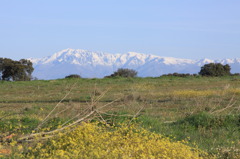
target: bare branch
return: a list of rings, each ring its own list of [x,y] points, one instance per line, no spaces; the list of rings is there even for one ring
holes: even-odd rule
[[[60,102],[61,104],[63,100],[69,95],[76,84],[77,82],[73,84],[71,88],[68,92],[57,104],[50,112],[43,120],[38,126],[35,130],[37,130],[46,122],[48,118],[56,109],[60,104]]]

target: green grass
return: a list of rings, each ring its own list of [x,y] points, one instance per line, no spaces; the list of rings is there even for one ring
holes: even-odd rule
[[[60,100],[64,99],[50,117],[48,121],[42,126],[42,130],[45,128],[52,130],[78,114],[83,112],[93,98],[104,95],[97,103],[96,107],[100,107],[116,99],[120,99],[111,105],[111,108],[105,109],[109,113],[101,116],[110,124],[116,124],[119,122],[129,122],[133,118],[127,115],[135,115],[142,108],[135,121],[149,130],[169,136],[174,140],[180,140],[187,139],[193,145],[195,144],[202,149],[210,153],[217,154],[221,157],[232,158],[240,151],[240,76],[232,76],[230,77],[189,77],[185,78],[177,77],[141,78],[129,78],[85,79],[64,79],[44,81],[12,82],[0,81],[0,137],[6,135],[13,133],[19,135],[31,133],[43,120],[47,115],[57,104]],[[65,99],[64,96],[69,93]]]

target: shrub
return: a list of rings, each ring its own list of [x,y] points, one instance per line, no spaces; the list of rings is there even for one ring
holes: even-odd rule
[[[115,72],[109,76],[106,76],[107,78],[112,77],[136,77],[137,75],[137,71],[136,71],[132,69],[127,69],[121,68],[119,69]]]
[[[174,124],[190,125],[196,128],[202,127],[209,128],[216,128],[223,127],[227,128],[230,127],[234,127],[236,128],[240,126],[240,116],[236,115],[235,115],[217,116],[206,112],[201,112],[197,114],[195,114],[188,116],[182,120],[178,121],[175,123]]]
[[[162,77],[168,76],[171,77],[196,77],[197,75],[198,74],[193,74],[185,73],[187,74],[182,73],[178,73],[174,72],[176,73],[163,74]]]
[[[81,76],[77,74],[72,74],[65,77],[66,78],[81,78]]]
[[[205,76],[224,76],[232,74],[230,72],[231,69],[229,65],[228,64],[224,65],[223,65],[220,63],[209,63],[211,64],[206,64],[202,67],[201,68],[200,72],[199,73],[200,75]]]
[[[240,73],[233,73],[235,74],[231,74],[231,76],[240,76]]]

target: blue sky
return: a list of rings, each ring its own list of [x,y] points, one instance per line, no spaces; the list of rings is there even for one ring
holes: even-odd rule
[[[0,57],[6,57],[14,59],[33,57],[38,58],[48,56],[65,48],[84,49],[94,51],[100,51],[112,53],[125,53],[130,51],[171,57],[197,59],[205,58],[210,58],[215,59],[240,57],[240,0],[134,0],[33,0],[0,0]]]

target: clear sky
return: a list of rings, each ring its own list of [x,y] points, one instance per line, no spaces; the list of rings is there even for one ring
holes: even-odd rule
[[[171,57],[197,59],[205,58],[210,58],[215,59],[240,57],[240,0],[0,0],[0,57],[6,57],[16,59],[34,57],[38,58],[48,56],[63,49],[69,48],[78,49],[84,49],[92,51],[101,51],[111,53],[125,53],[130,51]]]

